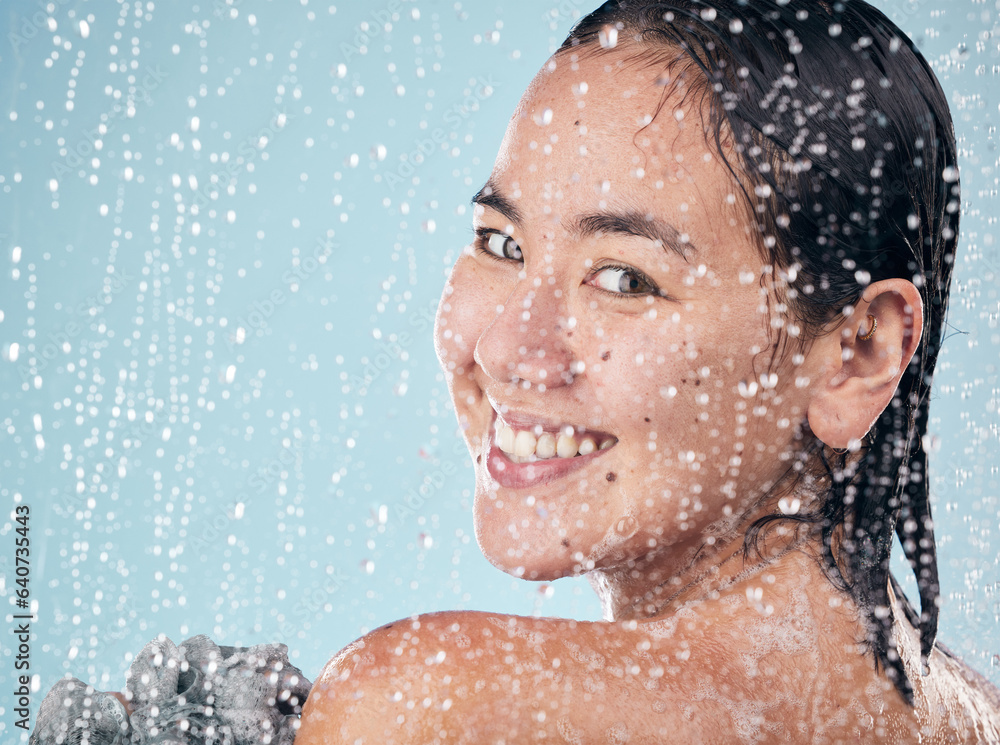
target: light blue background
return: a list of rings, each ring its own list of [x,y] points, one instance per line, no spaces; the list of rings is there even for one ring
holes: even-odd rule
[[[333,652],[368,629],[413,613],[458,607],[598,619],[598,601],[581,579],[541,586],[513,580],[489,567],[474,544],[470,511],[472,477],[432,349],[430,321],[447,269],[470,236],[468,199],[485,181],[509,115],[523,88],[589,2],[543,0],[341,2],[286,1],[120,2],[0,2],[0,506],[0,560],[4,616],[13,614],[14,506],[31,505],[31,597],[37,604],[31,662],[36,708],[45,690],[67,671],[104,689],[120,689],[131,655],[158,632],[178,640],[203,631],[226,645],[282,640],[311,678]],[[934,406],[932,465],[944,590],[942,640],[1000,683],[1000,567],[998,563],[998,271],[1000,267],[997,140],[1000,4],[958,0],[876,2],[915,38],[940,76],[955,113],[963,171],[963,226],[950,333],[939,368]],[[0,692],[12,691],[14,666],[7,629],[0,632]],[[15,714],[0,694],[0,741],[10,738]]]

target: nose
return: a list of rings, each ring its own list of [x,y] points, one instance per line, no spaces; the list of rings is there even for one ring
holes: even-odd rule
[[[576,358],[572,350],[571,340],[576,320],[569,315],[559,291],[549,284],[548,277],[535,280],[529,277],[519,279],[510,295],[477,341],[474,357],[481,369],[492,379],[505,384],[513,384],[543,390],[572,384],[574,376],[583,372],[583,365]]]

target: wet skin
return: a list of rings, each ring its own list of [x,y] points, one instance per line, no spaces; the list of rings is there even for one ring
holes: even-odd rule
[[[936,651],[928,678],[919,675],[914,631],[900,621],[901,653],[916,687],[916,708],[908,707],[859,642],[866,637],[851,599],[827,580],[814,536],[785,526],[771,530],[759,556],[742,554],[744,532],[757,517],[808,507],[811,495],[784,485],[806,421],[829,445],[841,447],[862,436],[889,397],[920,333],[919,297],[907,281],[874,284],[844,327],[778,358],[771,354],[778,326],[795,335],[795,319],[762,284],[762,263],[731,176],[705,139],[699,111],[681,103],[680,91],[656,85],[658,73],[617,51],[575,60],[560,55],[535,79],[515,113],[475,215],[477,241],[458,259],[442,299],[435,338],[462,430],[476,465],[475,523],[478,543],[492,563],[517,576],[543,580],[587,572],[601,599],[607,621],[595,623],[451,612],[404,620],[371,633],[332,658],[309,696],[297,743],[344,742],[916,742],[972,742],[1000,737],[996,699],[958,663]],[[567,431],[594,439],[595,452],[574,458],[512,457],[497,444],[497,421],[537,438]],[[879,316],[879,336],[857,342],[868,311]]]

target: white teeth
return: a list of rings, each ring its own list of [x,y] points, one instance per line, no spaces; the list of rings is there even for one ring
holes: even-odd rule
[[[552,458],[556,453],[556,438],[551,434],[547,433],[543,433],[538,439],[535,452],[538,458],[543,459]]]
[[[556,451],[558,456],[562,458],[567,458],[574,457],[578,451],[578,446],[576,440],[571,436],[564,434],[560,434],[557,442]]]
[[[515,436],[514,430],[508,427],[502,425],[498,427],[497,438],[497,443],[499,448],[504,452],[509,454],[514,452]]]
[[[529,456],[535,452],[537,441],[535,437],[531,432],[523,431],[518,431],[515,438],[514,447],[514,454],[523,458]]]
[[[554,457],[569,458],[611,448],[618,441],[613,438],[601,439],[598,445],[598,439],[591,436],[584,436],[579,441],[571,433],[575,430],[571,427],[564,427],[560,435],[541,431],[540,427],[536,427],[537,437],[532,431],[516,429],[497,421],[496,430],[496,441],[498,448],[516,462],[529,462],[535,460],[546,460]]]

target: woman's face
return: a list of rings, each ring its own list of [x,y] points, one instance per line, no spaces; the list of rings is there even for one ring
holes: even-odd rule
[[[702,545],[732,530],[766,489],[788,470],[807,399],[808,362],[797,356],[772,365],[773,319],[785,317],[761,288],[764,269],[737,197],[738,187],[705,138],[700,110],[684,105],[675,84],[657,84],[659,70],[631,62],[619,51],[558,56],[536,77],[512,118],[488,184],[475,200],[475,241],[457,261],[441,302],[436,331],[437,350],[476,470],[475,524],[481,548],[494,565],[527,578],[548,579],[595,568],[614,569],[634,560],[681,565]]]

